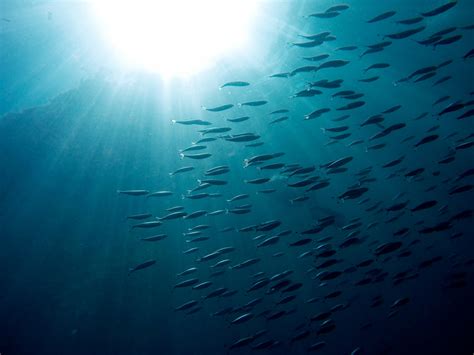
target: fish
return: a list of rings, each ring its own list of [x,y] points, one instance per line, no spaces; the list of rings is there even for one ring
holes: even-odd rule
[[[434,135],[429,135],[423,138],[416,143],[414,147],[418,147],[425,144],[430,143],[438,139],[439,137],[439,135],[433,134]]]
[[[326,19],[333,18],[341,14],[337,11],[328,11],[330,12],[314,13],[309,15],[308,17],[313,17],[322,19]]]
[[[260,138],[261,136],[256,134],[250,133],[245,133],[243,134],[235,135],[231,135],[224,137],[223,137],[226,141],[235,142],[248,142],[256,140]]]
[[[210,153],[206,153],[188,154],[182,153],[180,154],[181,158],[188,158],[192,159],[197,160],[205,159],[210,157],[213,155]]]
[[[129,275],[139,270],[141,270],[152,266],[156,264],[156,260],[155,260],[151,259],[153,260],[148,260],[133,267],[129,269],[128,274]]]
[[[192,278],[190,279],[184,280],[179,282],[175,284],[173,288],[183,288],[195,285],[200,281],[196,278]]]
[[[330,111],[330,109],[328,108],[321,108],[323,109],[318,109],[304,116],[304,119],[307,120],[308,120],[320,117],[322,115]]]
[[[122,194],[132,196],[139,196],[148,195],[149,193],[149,191],[147,190],[117,190],[118,195],[119,194]]]
[[[354,101],[356,102],[352,102],[344,106],[335,109],[338,111],[351,110],[358,108],[359,108],[365,105],[365,102],[363,101]]]
[[[142,213],[144,214],[140,214],[130,215],[126,217],[127,219],[140,220],[146,219],[152,217],[152,214],[150,213]]]
[[[269,238],[268,238],[257,244],[257,248],[268,246],[276,244],[279,240],[280,238],[278,236],[274,236]]]
[[[431,208],[437,205],[438,202],[435,200],[431,200],[423,202],[411,209],[412,212],[415,212]]]
[[[228,110],[234,107],[234,105],[232,104],[224,104],[224,105],[213,107],[210,108],[202,106],[202,109],[211,112],[220,112]]]
[[[270,178],[255,178],[257,179],[244,180],[245,183],[250,184],[262,184],[270,181]]]
[[[322,91],[314,89],[306,89],[296,93],[289,97],[293,98],[310,97],[311,97],[322,94]]]
[[[288,78],[290,77],[290,73],[289,72],[285,72],[283,73],[279,73],[273,74],[268,77],[272,78]]]
[[[293,247],[297,247],[306,245],[312,242],[312,239],[308,238],[305,238],[298,240],[289,244],[289,246]]]
[[[289,119],[289,117],[287,116],[283,116],[281,117],[276,119],[271,121],[271,122],[268,123],[271,125],[285,121]]]
[[[311,57],[303,57],[304,60],[311,61],[320,61],[329,58],[330,55],[328,54],[322,54]]]
[[[168,237],[167,236],[166,234],[161,234],[157,235],[151,236],[141,238],[142,241],[151,242],[159,241],[164,239]]]
[[[219,89],[222,89],[228,87],[245,87],[250,85],[250,83],[249,82],[241,81],[230,81],[232,82],[228,82],[220,86]]]
[[[356,46],[343,46],[345,47],[340,47],[335,50],[346,51],[352,51],[358,49],[358,47]]]
[[[367,23],[373,23],[381,21],[389,18],[395,15],[396,13],[396,11],[390,10],[392,11],[388,11],[376,16],[373,18],[367,21]]]
[[[379,76],[375,76],[373,77],[362,79],[357,80],[360,82],[367,82],[365,83],[373,82],[379,79]]]
[[[347,4],[336,4],[327,9],[326,12],[332,12],[336,11],[341,12],[339,11],[344,11],[350,8],[351,7]]]
[[[256,101],[251,101],[240,103],[238,105],[239,107],[248,106],[252,107],[256,107],[264,105],[268,103],[268,101],[263,100],[260,100]]]
[[[390,67],[390,64],[386,63],[375,63],[377,64],[373,64],[368,67],[364,69],[364,73],[372,69],[381,69]]]
[[[377,256],[383,255],[386,254],[391,253],[399,249],[400,249],[403,244],[402,242],[398,241],[394,242],[388,242],[380,245],[374,250],[374,254]]]
[[[359,125],[362,127],[369,125],[377,125],[383,122],[384,120],[384,119],[383,115],[379,114],[370,117],[361,124]]]
[[[419,27],[403,31],[395,33],[384,35],[384,39],[386,38],[395,39],[397,40],[407,38],[413,35],[421,32],[426,29],[426,26],[419,26]]]
[[[319,67],[315,66],[305,66],[296,69],[290,72],[290,76],[294,76],[300,73],[308,73],[317,71]]]
[[[154,197],[162,197],[174,195],[172,191],[163,190],[161,191],[156,191],[152,192],[147,195],[147,198]]]
[[[439,40],[434,43],[433,44],[434,47],[441,45],[448,45],[456,42],[462,39],[463,35],[459,34],[447,38],[441,39]]]
[[[212,123],[208,121],[197,119],[193,119],[191,120],[172,120],[173,125],[174,124],[189,125],[197,125],[204,126],[211,125]]]
[[[347,191],[340,195],[339,196],[338,198],[343,200],[350,199],[354,199],[359,197],[366,193],[368,190],[368,188],[364,187],[360,187],[362,188],[356,188],[347,190]]]
[[[463,57],[463,60],[466,60],[474,57],[474,49],[469,50]]]
[[[191,308],[192,308],[198,304],[198,301],[194,300],[193,300],[186,302],[179,306],[175,307],[175,311],[180,311],[187,310]]]
[[[345,66],[350,63],[350,62],[351,61],[338,59],[339,60],[331,60],[323,63],[319,65],[317,69],[318,71],[322,69],[333,68],[340,68]]]
[[[209,134],[224,133],[228,132],[232,130],[232,128],[228,127],[214,127],[206,129],[200,130],[198,131],[203,135]]]
[[[244,117],[240,117],[231,119],[227,119],[227,121],[235,123],[238,123],[246,121],[251,118],[248,116],[242,116]]]
[[[416,17],[410,18],[403,20],[396,21],[396,23],[400,24],[409,25],[415,24],[420,22],[424,19],[423,18],[422,16],[418,16]]]
[[[145,222],[137,224],[131,226],[130,230],[137,229],[135,228],[143,229],[147,229],[154,228],[158,227],[162,225],[162,222],[157,220],[153,221]]]
[[[270,115],[281,114],[287,113],[290,111],[287,109],[281,109],[277,110],[270,112]]]
[[[455,6],[457,5],[457,0],[450,0],[450,1],[432,10],[425,12],[423,12],[420,14],[424,17],[431,17],[439,15],[449,10]]]

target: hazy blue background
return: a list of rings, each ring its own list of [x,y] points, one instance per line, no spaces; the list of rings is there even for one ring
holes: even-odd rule
[[[387,138],[388,148],[366,154],[364,146],[324,145],[328,140],[319,127],[328,127],[328,119],[340,116],[333,111],[324,119],[305,122],[302,117],[316,106],[334,105],[327,94],[316,101],[287,99],[290,94],[303,88],[309,79],[301,75],[290,80],[268,79],[269,74],[291,70],[305,63],[299,59],[302,55],[333,51],[335,47],[376,43],[382,34],[401,28],[388,21],[366,28],[361,21],[393,8],[399,12],[398,19],[411,17],[442,2],[425,0],[376,2],[365,0],[351,3],[351,9],[334,20],[309,22],[301,16],[328,7],[336,2],[294,1],[266,2],[254,40],[262,44],[250,61],[228,58],[193,78],[164,82],[155,74],[124,71],[111,56],[87,4],[72,2],[1,2],[1,17],[11,20],[0,22],[0,261],[0,354],[223,354],[233,341],[263,328],[286,343],[294,328],[322,309],[322,305],[307,308],[301,301],[318,294],[319,286],[304,273],[313,265],[311,258],[296,259],[301,250],[290,250],[281,258],[272,260],[271,253],[285,249],[283,243],[271,250],[256,249],[250,235],[234,232],[217,234],[217,229],[229,226],[241,227],[279,217],[287,228],[298,231],[311,226],[311,219],[334,213],[340,225],[361,214],[356,203],[340,203],[334,198],[354,181],[344,174],[332,177],[331,188],[317,193],[307,204],[292,206],[287,201],[299,194],[284,188],[285,181],[277,179],[271,185],[279,190],[270,195],[253,194],[258,188],[242,185],[242,180],[265,175],[254,169],[242,169],[242,160],[256,154],[285,151],[284,163],[319,164],[347,155],[355,155],[352,172],[371,165],[378,166],[407,153],[405,165],[443,171],[447,178],[472,167],[473,157],[471,150],[459,152],[455,163],[439,168],[435,164],[453,144],[444,140],[424,150],[422,157],[413,154],[412,144],[399,146],[401,139],[411,134],[419,138],[434,124],[440,124],[439,134],[445,136],[457,130],[460,137],[472,133],[472,122],[432,117],[431,102],[444,95],[465,100],[473,89],[472,63],[459,60],[472,46],[473,32],[465,32],[462,42],[432,51],[408,40],[397,42],[375,57],[358,58],[356,52],[337,52],[332,56],[354,61],[348,67],[324,73],[324,79],[344,78],[348,88],[364,91],[367,105],[355,114],[357,121],[400,103],[404,107],[393,116],[394,122],[410,122],[405,131]],[[390,274],[412,267],[432,255],[442,255],[444,260],[421,272],[419,279],[392,288],[390,281],[358,288],[345,284],[343,300],[354,300],[354,305],[335,316],[337,330],[323,338],[328,342],[324,354],[345,354],[362,345],[367,353],[379,354],[390,344],[393,354],[470,354],[473,350],[472,265],[466,289],[442,290],[443,279],[455,263],[473,257],[472,220],[464,220],[454,228],[465,236],[450,241],[450,232],[417,236],[424,241],[412,248],[413,258],[385,264]],[[228,272],[218,280],[229,287],[247,289],[251,281],[248,276],[262,269],[271,275],[287,268],[295,269],[294,280],[306,283],[299,295],[298,313],[272,323],[261,319],[230,328],[225,320],[208,315],[229,304],[239,305],[254,297],[242,291],[231,299],[206,300],[203,310],[190,316],[173,312],[173,308],[191,299],[190,290],[172,290],[178,272],[192,266],[195,255],[181,255],[188,246],[181,233],[195,223],[171,221],[161,229],[170,236],[162,242],[146,244],[137,240],[139,233],[129,233],[125,215],[147,211],[163,216],[166,208],[182,203],[189,210],[226,208],[225,200],[182,201],[181,197],[207,169],[224,163],[232,166],[228,187],[214,189],[228,198],[240,193],[252,193],[253,213],[241,216],[205,217],[195,222],[215,225],[206,251],[233,244],[238,250],[230,257],[236,262],[255,256],[264,260],[250,269]],[[258,132],[263,136],[264,146],[254,149],[231,143],[211,142],[212,159],[195,162],[196,171],[171,178],[167,174],[188,163],[179,159],[178,151],[200,138],[195,128],[170,124],[172,119],[203,118],[225,126],[224,119],[248,114],[252,119],[236,126],[235,133]],[[372,200],[389,200],[402,190],[411,201],[424,201],[423,189],[440,182],[429,174],[422,183],[412,183],[403,178],[384,183],[387,171],[373,171],[379,182],[370,187]],[[433,89],[430,82],[396,86],[392,83],[423,66],[438,64],[452,57],[456,62],[443,70],[454,79]],[[464,0],[453,11],[426,21],[429,27],[420,38],[447,27],[472,24],[473,2]],[[295,39],[296,32],[314,33],[329,29],[339,38],[313,51],[287,47],[286,42]],[[440,220],[435,212],[404,216],[402,224],[370,230],[371,239],[384,240],[397,229],[423,218],[429,226]],[[237,108],[222,114],[205,113],[200,107],[259,99],[269,100],[268,106],[256,109]],[[173,197],[148,201],[116,195],[116,189],[174,190]],[[452,212],[472,207],[471,195],[448,197],[449,187],[441,186],[430,196],[450,205]],[[392,66],[373,84],[358,83],[362,69],[375,62],[389,62]],[[268,112],[284,107],[291,109],[290,120],[270,129]],[[387,319],[388,307],[395,299],[409,295],[412,301],[394,319]],[[341,252],[348,264],[370,257],[366,245]],[[127,278],[127,268],[150,258],[158,259],[155,267]],[[246,90],[217,90],[222,82],[245,79],[253,84]],[[310,340],[277,349],[275,353],[305,353]],[[369,309],[370,296],[384,294],[384,308]],[[354,129],[353,140],[377,133],[376,128]],[[431,112],[427,119],[415,122],[410,120],[425,111]],[[359,330],[368,319],[375,325],[368,330]],[[206,280],[207,270],[200,270],[199,279]],[[364,218],[367,223],[386,216]],[[332,229],[322,235],[339,235]],[[353,282],[350,274],[342,278]]]

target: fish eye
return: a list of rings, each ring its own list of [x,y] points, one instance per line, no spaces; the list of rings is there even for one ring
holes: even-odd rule
[[[92,0],[93,9],[105,40],[109,43],[120,63],[132,68],[157,73],[164,77],[187,77],[212,67],[222,58],[244,51],[249,41],[252,26],[255,22],[260,0],[96,0]]]

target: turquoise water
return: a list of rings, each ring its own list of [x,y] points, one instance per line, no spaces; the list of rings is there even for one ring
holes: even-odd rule
[[[346,2],[350,7],[333,18],[304,17],[325,10],[338,3],[331,1],[298,1],[264,2],[252,37],[254,52],[224,59],[193,77],[164,80],[157,74],[122,67],[101,34],[89,4],[78,2],[3,2],[1,6],[0,43],[0,163],[0,257],[3,267],[0,276],[0,354],[203,354],[249,353],[304,354],[317,342],[326,342],[316,353],[333,354],[388,354],[472,354],[472,265],[472,116],[456,119],[472,109],[473,78],[473,40],[472,1],[460,0],[453,8],[412,25],[396,24],[443,5],[443,1]],[[186,213],[202,210],[207,214],[193,219],[162,220],[163,225],[153,229],[130,228],[135,224],[167,215],[173,206],[183,206]],[[327,30],[337,38],[305,49],[288,44],[307,41],[298,34],[318,34]],[[309,65],[319,66],[332,60],[348,61],[344,65],[280,78],[269,77]],[[290,97],[321,80],[343,80],[338,88],[312,87],[322,92],[306,99]],[[202,143],[207,148],[189,154],[211,153],[204,159],[181,158],[179,152],[205,136],[217,139]],[[432,47],[417,43],[447,28],[438,41],[462,35],[456,42]],[[118,195],[117,190],[172,191],[170,196],[156,197]],[[202,290],[174,285],[193,278],[213,284]],[[198,224],[207,226],[200,235],[207,240],[186,242],[193,237],[182,235]],[[387,39],[382,36],[424,26],[422,31],[403,39]],[[230,142],[230,136],[247,133],[261,136],[253,142]],[[434,75],[418,82],[423,73],[406,82],[400,80],[427,66]],[[381,52],[360,56],[369,45],[391,41]],[[225,246],[234,249],[209,261],[196,260]],[[192,193],[199,180],[214,179],[223,182]],[[245,167],[246,158],[271,154],[271,159]],[[211,126],[182,125],[171,120],[206,120]],[[205,171],[225,164],[230,172],[206,177]],[[228,132],[201,135],[200,130],[212,127],[231,127]],[[365,21],[388,11],[397,11],[392,17],[370,24]],[[351,160],[332,171],[324,165],[349,156]],[[220,287],[238,293],[203,298]],[[156,264],[129,274],[129,269],[151,259]],[[341,198],[347,190],[365,189],[358,198]],[[281,288],[271,277],[290,269]],[[231,350],[233,342],[252,336],[250,344]],[[404,126],[379,138],[373,137],[396,123]],[[126,216],[150,212],[152,217],[134,222]],[[218,88],[231,81],[246,81],[250,86]],[[262,232],[262,223],[274,220],[280,223],[276,228]],[[305,120],[305,116],[318,109],[330,109],[315,119]],[[383,122],[360,126],[371,116],[382,115]],[[258,263],[242,268],[229,268],[249,259],[258,259]],[[316,63],[301,59],[326,53],[330,56]],[[217,193],[221,196],[189,199],[193,193]],[[181,312],[174,309],[194,299],[197,305]],[[163,233],[167,237],[151,243],[140,239]],[[204,109],[230,104],[234,107],[215,113]],[[364,102],[359,108],[336,110],[352,102]],[[189,165],[194,170],[170,176],[173,171]],[[379,248],[387,242],[397,250],[385,253]],[[238,106],[251,101],[267,101],[261,106]],[[237,317],[250,313],[248,321],[232,324]],[[246,181],[266,177],[270,181],[255,185]],[[224,258],[231,261],[223,267],[209,267]],[[462,104],[458,111],[442,113],[448,106]],[[199,270],[185,276],[176,275],[193,266]],[[385,68],[363,70],[376,63],[390,64]],[[311,184],[299,187],[290,186],[311,177]],[[314,191],[306,191],[322,181],[330,184]],[[226,201],[241,193],[249,197],[233,202]],[[416,207],[431,200],[434,205],[418,211]],[[256,246],[273,236],[275,244]],[[261,298],[256,306],[243,306],[255,298]],[[403,156],[399,165],[383,166]],[[435,136],[432,142],[421,144],[424,137]],[[259,280],[264,287],[248,291]],[[193,254],[182,253],[192,247],[200,248]],[[249,115],[244,122],[227,121]],[[294,295],[287,303],[278,304],[279,300]],[[378,76],[372,83],[358,80]],[[304,173],[294,169],[315,167]],[[211,275],[217,269],[225,270],[221,275]],[[211,315],[228,308],[223,316]],[[308,200],[290,202],[304,195]],[[282,108],[289,112],[269,114]],[[333,266],[320,265],[334,259]],[[356,45],[354,50],[337,49]],[[262,142],[257,148],[246,145]],[[310,234],[301,233],[319,227]]]

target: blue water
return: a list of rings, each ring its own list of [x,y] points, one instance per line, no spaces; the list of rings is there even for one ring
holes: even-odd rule
[[[461,211],[472,211],[472,174],[456,182],[456,177],[474,167],[472,148],[460,149],[458,145],[472,142],[472,117],[455,119],[472,108],[474,75],[472,58],[462,59],[473,47],[473,30],[460,28],[472,24],[473,1],[460,0],[454,8],[410,26],[393,23],[441,6],[444,1],[346,1],[351,7],[332,19],[304,18],[308,14],[325,11],[337,1],[298,1],[264,2],[253,40],[259,49],[243,58],[227,58],[191,78],[164,80],[157,74],[121,68],[111,55],[86,2],[20,2],[8,0],[0,5],[0,41],[0,261],[0,354],[250,354],[254,353],[305,354],[310,345],[325,340],[321,354],[349,354],[359,346],[362,354],[471,354],[473,350],[473,266],[472,217],[451,219]],[[136,221],[126,221],[127,216],[146,212],[162,218],[168,208],[182,204],[185,211],[229,209],[251,203],[251,212],[165,221],[157,230],[129,230]],[[229,133],[205,135],[214,137],[251,132],[260,135],[263,146],[251,147],[221,138],[204,144],[212,157],[200,160],[181,159],[178,152],[203,137],[197,130],[215,126],[233,128]],[[307,175],[329,180],[330,186],[313,192],[287,185],[305,179],[283,173],[284,168],[273,170],[257,169],[272,162],[317,167]],[[294,75],[289,78],[268,78],[272,75],[319,63],[300,58],[324,53],[351,62],[344,67]],[[285,270],[294,271],[286,279],[303,286],[294,292],[266,294],[272,284],[248,293],[258,271],[268,278]],[[237,230],[270,220],[280,220],[281,226],[267,233],[269,238],[284,230],[291,230],[274,245],[259,248],[253,238],[265,232]],[[423,25],[427,29],[408,38],[395,41],[381,52],[358,58],[368,45],[384,41],[383,35]],[[383,127],[405,122],[406,127],[369,142],[369,138],[384,129],[378,125],[360,126],[367,118],[400,104],[400,110],[384,115]],[[320,79],[344,80],[340,88],[326,89],[312,98],[289,98]],[[338,39],[310,48],[294,48],[287,43],[305,41],[297,34],[313,34],[328,30]],[[458,42],[434,48],[415,43],[453,25],[456,29],[442,38],[463,34]],[[196,192],[221,193],[222,197],[194,200],[183,198],[205,178],[214,178],[228,182]],[[437,69],[435,76],[425,81],[396,83],[418,69],[450,60],[454,62]],[[264,329],[268,332],[252,341],[252,346],[269,339],[280,342],[262,351],[247,346],[229,350],[231,343]],[[329,316],[337,327],[326,334],[317,334],[321,321],[310,321],[311,317],[340,303],[345,306]],[[170,190],[171,196],[156,198],[117,194],[118,189]],[[340,248],[350,231],[342,229],[356,218],[362,223],[356,229],[362,244]],[[182,233],[199,224],[210,225],[202,234],[210,239],[189,244]],[[192,278],[214,283],[208,289],[172,288],[177,282]],[[345,172],[330,175],[322,165],[350,155]],[[252,309],[238,310],[222,317],[210,314],[227,307],[239,307],[259,296],[263,300]],[[281,153],[285,155],[244,169],[244,160],[256,155]],[[334,223],[317,234],[301,235],[323,217],[334,216]],[[336,134],[320,129],[347,125],[350,137],[327,145]],[[206,263],[196,259],[228,245],[236,250]],[[354,185],[369,188],[360,198],[343,200],[338,197]],[[209,266],[224,258],[232,259],[222,275],[211,277]],[[375,255],[379,244],[402,241],[402,248],[385,255]],[[202,298],[218,287],[239,291],[231,297]],[[364,93],[361,99],[349,100],[331,96],[342,89]],[[189,300],[197,300],[201,308],[190,314],[174,309]],[[390,10],[397,10],[396,16],[370,25],[364,21]],[[203,119],[214,126],[184,126],[170,120]],[[203,172],[218,165],[229,165],[230,173],[208,177]],[[341,276],[323,283],[316,275],[322,270],[341,271]],[[233,103],[233,109],[213,114],[200,108]],[[157,264],[128,275],[128,269],[152,258]],[[467,105],[460,111],[438,115],[445,107],[458,101]],[[303,120],[306,114],[326,106],[332,110],[313,120]],[[218,89],[223,83],[238,80],[250,82],[248,87]],[[430,233],[419,232],[449,219],[449,229]],[[339,107],[362,99],[366,104],[354,110],[336,111]],[[261,259],[257,264],[241,269],[228,268],[250,258]],[[250,311],[255,317],[242,324],[230,324],[233,319]],[[263,99],[269,103],[258,107],[238,107],[238,103]],[[168,236],[159,242],[143,242],[139,238],[162,233]],[[324,243],[336,254],[328,259],[317,255]],[[413,277],[394,285],[394,275],[405,270]],[[437,201],[436,206],[420,211],[410,211],[424,201]],[[414,147],[423,137],[435,134],[440,137],[433,142]],[[195,170],[170,177],[169,173],[190,164]],[[288,311],[280,319],[268,320],[265,312]],[[363,182],[357,172],[372,166],[368,182]],[[288,245],[303,238],[312,238],[311,243],[297,248]],[[268,177],[270,182],[254,186],[244,180]],[[330,258],[339,262],[325,269],[312,269]],[[389,63],[391,67],[362,72],[374,63]],[[383,165],[404,155],[405,159],[395,167],[382,169]],[[399,212],[385,210],[397,202],[409,202]],[[303,329],[311,332],[305,339],[294,341],[290,339]],[[199,270],[187,276],[176,275],[193,265]],[[237,124],[225,120],[249,115],[251,119]],[[425,170],[414,179],[404,175],[420,167]],[[297,297],[283,306],[276,302],[289,294]],[[231,203],[225,201],[241,193],[251,197]],[[368,84],[357,80],[377,75],[381,78]],[[406,305],[391,307],[397,299],[410,298]],[[308,195],[308,201],[291,203],[291,198]],[[370,307],[376,295],[384,300],[380,306]],[[366,151],[367,146],[386,143],[382,149]],[[449,74],[450,80],[433,87],[435,81]],[[288,119],[270,126],[269,121],[287,115]],[[189,247],[199,247],[197,254],[182,254]],[[335,51],[349,45],[359,46],[355,51]],[[332,291],[343,291],[339,297],[324,299]],[[285,108],[289,114],[273,115],[268,113]],[[438,163],[451,154],[455,159],[448,164]],[[451,97],[438,105],[432,104],[443,95]],[[452,194],[453,189],[464,186],[468,191]],[[393,235],[404,227],[409,230],[402,236]],[[332,121],[345,114],[351,115],[345,121]],[[373,260],[370,266],[355,266],[366,260]],[[367,285],[355,285],[372,274]],[[313,304],[305,302],[312,297],[321,298]],[[355,140],[363,140],[363,144],[348,146]],[[427,268],[419,264],[434,258]],[[309,250],[313,255],[298,257]],[[379,202],[377,209],[365,211]]]

